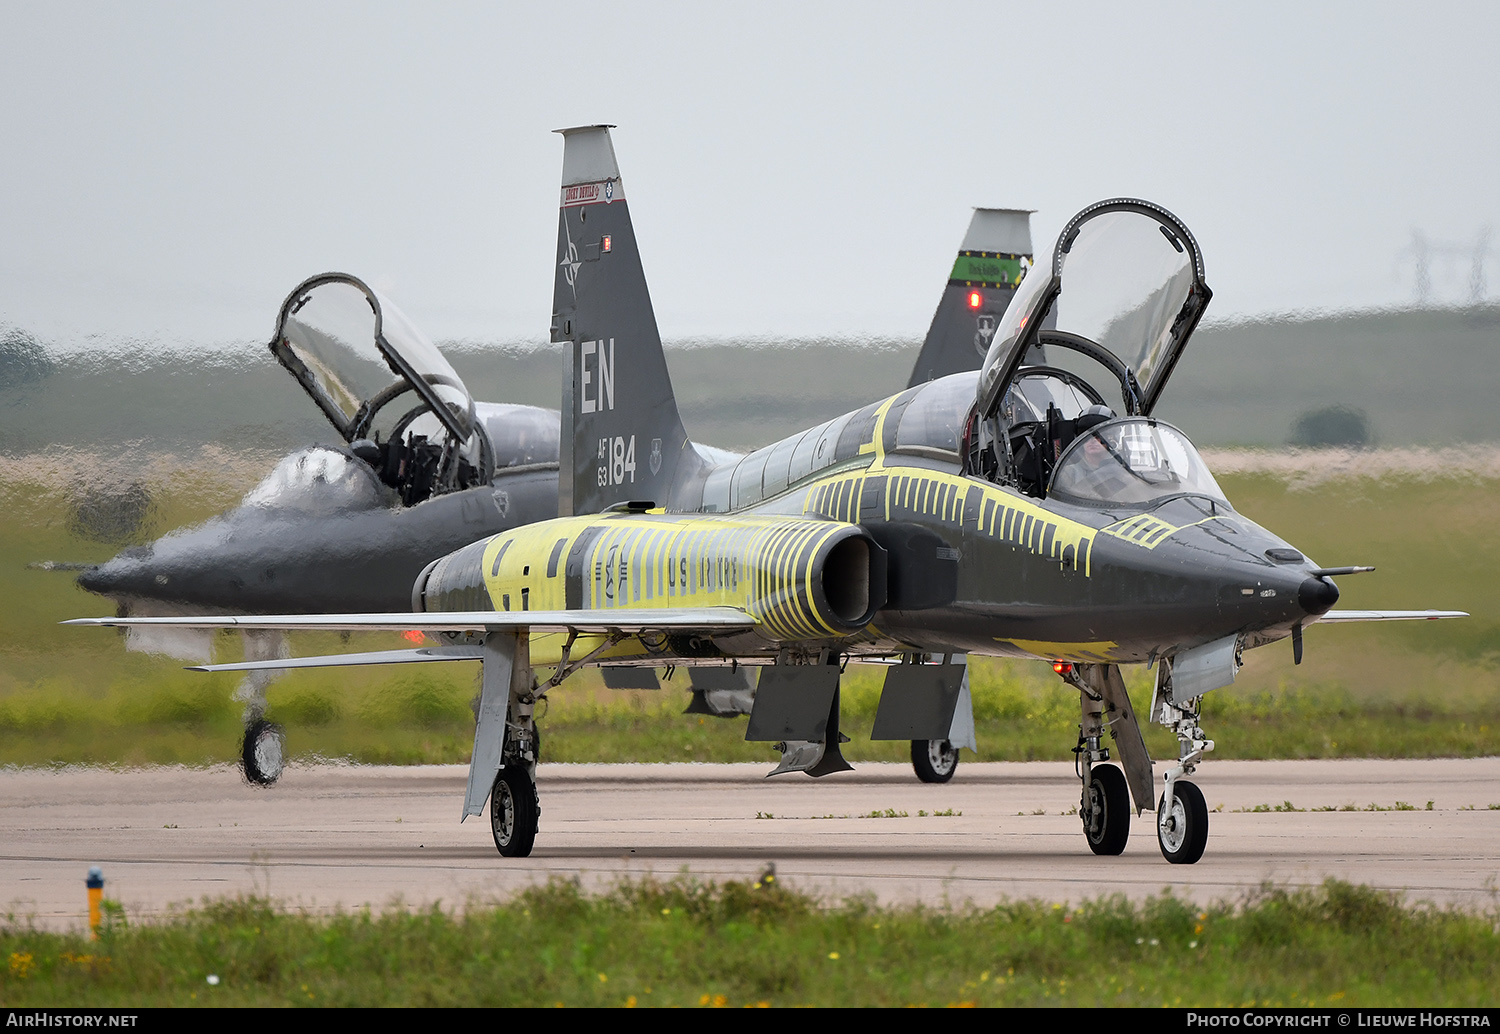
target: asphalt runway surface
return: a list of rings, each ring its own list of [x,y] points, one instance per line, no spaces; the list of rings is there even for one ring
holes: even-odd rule
[[[692,875],[704,880],[753,879],[772,861],[779,881],[830,899],[865,893],[885,903],[990,904],[1007,897],[1073,902],[1117,892],[1139,899],[1165,890],[1199,901],[1238,900],[1267,881],[1280,886],[1314,886],[1329,877],[1403,891],[1409,900],[1494,908],[1500,894],[1500,759],[1208,762],[1196,776],[1212,810],[1207,853],[1193,866],[1170,866],[1159,853],[1152,812],[1134,820],[1125,854],[1105,859],[1090,854],[1075,813],[1079,787],[1070,763],[964,763],[949,785],[921,785],[906,765],[872,764],[818,781],[799,775],[765,779],[770,765],[544,765],[540,771],[542,826],[530,859],[502,859],[493,847],[487,816],[459,823],[466,767],[292,766],[274,788],[251,788],[235,768],[0,770],[0,908],[16,921],[64,929],[84,922],[86,870],[103,867],[107,895],[138,919],[208,898],[254,893],[306,911],[482,902],[558,876],[602,887],[621,877]]]

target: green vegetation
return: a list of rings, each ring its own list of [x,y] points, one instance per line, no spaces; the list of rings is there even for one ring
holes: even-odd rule
[[[385,909],[317,917],[275,907],[260,898],[221,901],[151,924],[130,925],[116,905],[99,940],[37,931],[13,920],[0,929],[0,1001],[13,1008],[67,1003],[74,1006],[294,1005],[315,1006],[757,1006],[817,1005],[1466,1006],[1488,1004],[1500,979],[1500,936],[1495,914],[1406,905],[1394,894],[1332,881],[1309,891],[1265,887],[1238,905],[1202,907],[1166,894],[1135,905],[1116,895],[1071,908],[1037,901],[1007,902],[988,909],[881,908],[866,899],[821,903],[765,877],[754,883],[705,884],[686,879],[624,883],[592,896],[566,881],[533,888],[502,904],[471,903],[461,911]]]
[[[1305,662],[1294,667],[1285,643],[1251,652],[1235,686],[1211,695],[1205,710],[1220,758],[1481,756],[1494,753],[1500,712],[1500,545],[1490,519],[1500,505],[1500,480],[1427,474],[1390,478],[1339,476],[1312,486],[1262,473],[1220,478],[1235,506],[1327,564],[1374,563],[1377,572],[1342,579],[1343,605],[1358,608],[1455,608],[1472,612],[1470,620],[1313,628],[1307,633]],[[183,672],[178,660],[126,652],[113,633],[58,627],[64,618],[108,612],[109,603],[75,588],[70,574],[26,566],[41,559],[103,560],[119,547],[82,539],[69,517],[72,487],[31,467],[0,482],[0,505],[9,518],[0,534],[0,764],[217,762],[237,757],[240,709],[230,700],[236,677]],[[271,717],[286,725],[292,755],[389,763],[462,762],[471,748],[475,667],[456,664],[393,669],[330,669],[292,673],[270,689]],[[554,761],[770,761],[768,745],[744,743],[744,722],[680,714],[687,701],[683,671],[658,691],[606,691],[595,673],[586,672],[561,687],[540,711],[546,759]],[[1076,733],[1078,699],[1042,663],[974,660],[972,679],[981,760],[1069,759]],[[219,511],[236,499],[245,482],[201,465],[175,467],[150,482],[153,505],[140,535],[150,536]],[[842,699],[850,760],[906,761],[906,744],[869,742],[883,671],[851,666]],[[308,636],[294,641],[302,653],[404,646],[398,637]],[[1139,667],[1125,670],[1138,712],[1148,708],[1151,674]],[[1176,749],[1164,730],[1152,727],[1147,742],[1158,757]],[[237,637],[219,638],[221,657],[237,656]]]

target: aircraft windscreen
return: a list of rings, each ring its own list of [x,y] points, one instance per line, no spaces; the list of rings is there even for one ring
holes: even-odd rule
[[[294,304],[281,326],[281,337],[306,367],[329,400],[351,421],[363,402],[393,383],[396,378],[376,343],[376,315],[366,294],[350,283],[335,281],[318,284]]]
[[[1171,426],[1141,417],[1111,421],[1080,435],[1058,461],[1049,495],[1080,502],[1140,505],[1170,496],[1196,494],[1222,501],[1226,498],[1191,442]]]
[[[282,459],[262,481],[244,497],[243,505],[271,508],[275,510],[334,515],[391,505],[395,496],[378,478],[369,466],[338,450],[322,447],[313,447],[293,453]]]
[[[1101,213],[1082,224],[1076,238],[1063,256],[1062,276],[1064,289],[1054,304],[1055,329],[1078,335],[1102,345],[1132,368],[1140,384],[1147,385],[1167,358],[1171,329],[1196,279],[1191,255],[1178,238],[1154,218],[1136,210]]]

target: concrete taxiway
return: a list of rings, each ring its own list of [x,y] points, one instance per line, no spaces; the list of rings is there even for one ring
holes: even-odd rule
[[[769,861],[785,884],[830,897],[870,893],[882,902],[989,903],[1008,897],[1074,902],[1116,891],[1138,899],[1167,889],[1196,900],[1238,899],[1267,881],[1283,886],[1314,885],[1330,877],[1402,891],[1411,899],[1494,908],[1500,883],[1500,757],[1484,759],[1210,762],[1198,774],[1213,814],[1207,853],[1195,866],[1171,866],[1159,854],[1152,812],[1135,820],[1125,854],[1105,859],[1089,853],[1074,813],[1079,788],[1069,763],[964,763],[948,785],[921,785],[906,766],[871,764],[817,781],[799,775],[768,780],[761,765],[544,765],[540,773],[542,824],[532,858],[503,860],[493,849],[487,818],[459,823],[465,767],[293,766],[274,788],[249,787],[235,768],[0,770],[0,907],[15,919],[58,929],[83,922],[87,868],[102,866],[108,895],[139,918],[205,898],[255,893],[307,910],[483,901],[553,877],[579,878],[591,886],[648,874],[720,880],[754,878]]]

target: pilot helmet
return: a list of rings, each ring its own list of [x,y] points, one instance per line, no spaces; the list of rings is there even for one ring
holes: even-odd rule
[[[1096,404],[1085,409],[1076,420],[1077,431],[1081,433],[1095,426],[1115,418],[1115,414],[1106,405]]]

